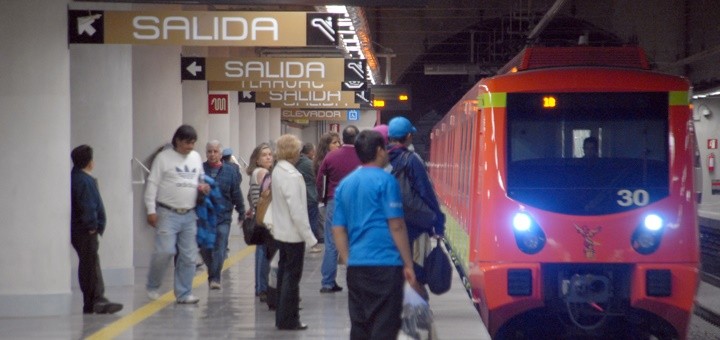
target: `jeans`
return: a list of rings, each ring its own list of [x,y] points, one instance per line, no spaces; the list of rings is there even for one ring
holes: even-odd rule
[[[336,279],[337,273],[337,265],[338,253],[332,233],[332,222],[335,204],[331,198],[326,205],[326,211],[325,228],[324,232],[325,236],[325,249],[321,269],[322,279],[321,284],[323,288],[331,288],[337,285]]]
[[[178,253],[174,276],[174,292],[177,299],[184,299],[192,293],[192,283],[195,273],[196,266],[195,261],[198,252],[197,247],[196,235],[197,227],[196,223],[197,217],[194,211],[183,214],[178,214],[168,209],[159,207],[157,212],[158,218],[155,241],[155,248],[151,260],[146,287],[149,290],[158,290],[161,285],[165,272],[174,256]]]
[[[202,249],[200,252],[206,265],[208,268],[208,280],[211,282],[221,282],[221,272],[227,251],[228,239],[230,224],[228,223],[218,224],[217,228],[216,241],[213,249]]]
[[[320,215],[319,208],[317,203],[310,203],[307,208],[310,226],[312,231],[314,235],[318,240],[319,243],[323,243],[324,233],[320,230],[324,229],[320,225]]]
[[[256,245],[255,258],[255,291],[256,295],[262,293],[266,292],[268,288],[269,266],[269,262],[266,256],[266,247],[263,243],[262,245]]]

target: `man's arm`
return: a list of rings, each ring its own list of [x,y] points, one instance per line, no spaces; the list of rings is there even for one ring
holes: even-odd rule
[[[349,254],[348,237],[347,230],[345,226],[338,225],[332,227],[332,231],[335,242],[336,248],[340,257],[344,263],[347,263]]]
[[[146,181],[146,186],[144,198],[147,211],[147,222],[153,227],[155,227],[157,223],[156,204],[158,185],[161,179],[162,173],[160,157],[160,154],[158,154],[151,165],[150,172]]]
[[[241,191],[240,186],[239,173],[233,173],[230,188],[231,186],[231,202],[235,207],[235,209],[238,213],[241,221],[243,217],[245,212],[244,202]],[[234,167],[230,167],[233,169],[234,171]]]

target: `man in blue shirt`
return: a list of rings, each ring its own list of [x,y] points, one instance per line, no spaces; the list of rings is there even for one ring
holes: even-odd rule
[[[347,280],[349,295],[349,311],[351,322],[351,339],[395,339],[401,327],[401,317],[403,297],[403,283],[406,279],[416,290],[421,291],[415,279],[407,233],[403,217],[402,201],[398,184],[394,177],[383,170],[388,161],[388,155],[382,135],[376,131],[366,130],[359,134],[355,142],[355,150],[363,165],[351,173],[341,181],[335,192],[335,211],[333,217],[333,234],[339,254],[347,264]]]

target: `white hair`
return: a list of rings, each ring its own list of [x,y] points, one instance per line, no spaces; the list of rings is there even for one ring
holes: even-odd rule
[[[221,150],[222,150],[222,145],[219,140],[212,140],[208,142],[207,141],[206,148],[207,149],[211,147],[215,148],[216,147]]]

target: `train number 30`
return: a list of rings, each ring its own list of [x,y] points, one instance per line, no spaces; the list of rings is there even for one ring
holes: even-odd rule
[[[621,198],[616,201],[620,206],[626,207],[634,205],[639,206],[646,206],[649,202],[649,195],[647,191],[641,189],[633,191],[626,189],[622,189],[617,192],[617,195]]]

